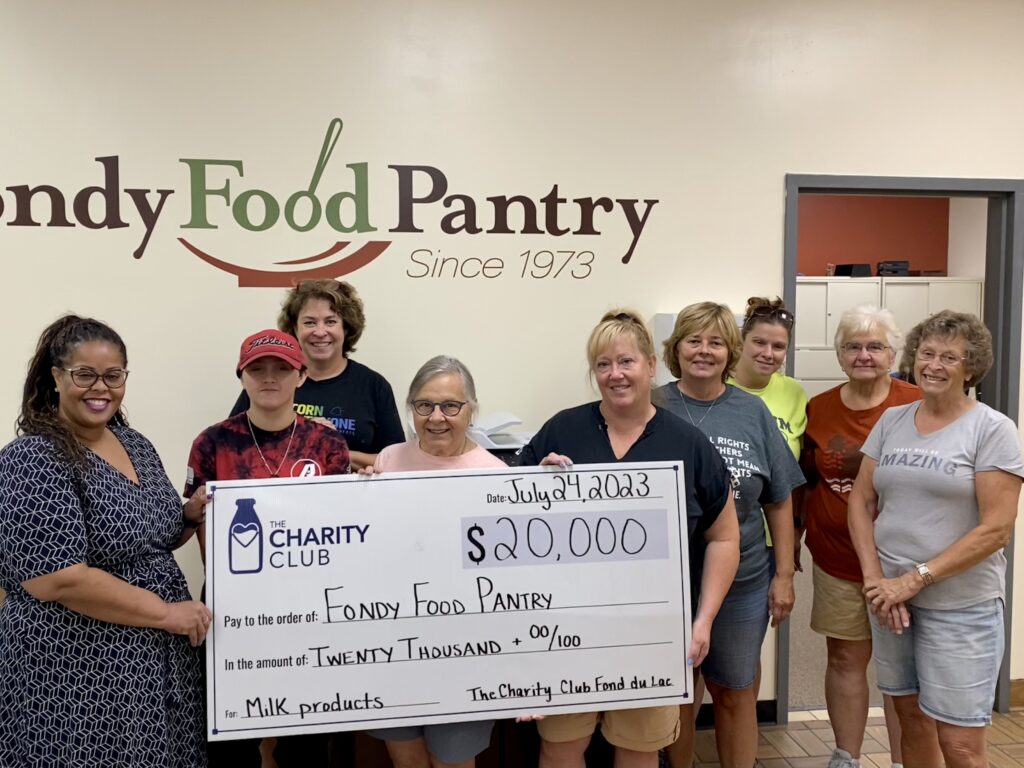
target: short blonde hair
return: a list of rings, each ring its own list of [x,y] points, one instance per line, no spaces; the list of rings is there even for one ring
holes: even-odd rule
[[[679,378],[682,372],[678,360],[677,345],[686,337],[711,329],[725,341],[728,352],[727,362],[722,374],[723,384],[731,376],[742,350],[742,339],[733,314],[728,306],[712,302],[699,302],[683,308],[677,315],[673,332],[664,343],[663,360],[674,377]]]
[[[615,308],[605,313],[590,334],[586,348],[587,359],[590,370],[593,371],[598,356],[618,337],[624,335],[631,336],[639,350],[647,359],[655,355],[653,337],[639,313],[631,309]]]

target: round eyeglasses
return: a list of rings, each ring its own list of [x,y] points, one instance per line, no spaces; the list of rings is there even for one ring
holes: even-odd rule
[[[91,369],[85,368],[68,369],[63,367],[64,372],[68,372],[73,382],[78,388],[89,389],[101,378],[109,389],[118,389],[125,384],[129,371],[122,369],[111,369],[101,374]]]
[[[889,349],[889,346],[879,342],[869,342],[865,344],[858,342],[848,342],[841,345],[841,350],[848,354],[858,355],[863,351],[867,351],[870,355],[875,356],[880,355]]]
[[[453,417],[458,415],[466,404],[466,401],[462,401],[448,400],[440,402],[436,402],[429,400],[414,400],[412,403],[412,408],[417,415],[427,417],[431,416],[436,408],[440,408],[442,414],[449,417]]]
[[[933,350],[929,349],[918,349],[915,354],[916,358],[921,362],[930,363],[938,359],[943,366],[950,367],[957,365],[960,362],[968,358],[962,357],[949,352],[938,354]]]

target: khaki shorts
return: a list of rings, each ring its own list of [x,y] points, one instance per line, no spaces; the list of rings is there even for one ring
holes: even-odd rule
[[[862,592],[862,584],[834,577],[828,574],[815,564],[813,568],[813,600],[810,626],[816,633],[841,640],[858,641],[871,640],[871,626],[866,601]]]
[[[679,735],[679,704],[644,708],[552,715],[536,723],[541,736],[544,740],[555,743],[574,741],[592,735],[599,722],[605,740],[615,746],[639,752],[655,752],[675,742]]]

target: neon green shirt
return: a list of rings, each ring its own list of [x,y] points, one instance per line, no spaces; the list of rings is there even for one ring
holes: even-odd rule
[[[773,374],[766,387],[759,389],[743,387],[731,376],[728,382],[747,392],[760,397],[769,409],[795,457],[799,459],[803,437],[807,422],[806,412],[808,399],[806,392],[797,380],[779,373]]]

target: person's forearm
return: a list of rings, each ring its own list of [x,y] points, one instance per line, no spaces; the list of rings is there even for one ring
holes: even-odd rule
[[[939,581],[950,578],[971,568],[1005,546],[1011,538],[1012,528],[996,528],[981,524],[968,532],[935,557],[928,559],[926,564],[934,580]]]
[[[357,471],[367,466],[372,466],[374,463],[378,454],[350,450],[349,455],[350,463],[353,471]]]
[[[794,529],[801,532],[806,525],[807,504],[807,500],[809,496],[807,485],[802,485],[793,489],[790,499],[793,516]],[[799,540],[799,534],[796,539]]]
[[[795,561],[794,557],[795,533],[791,501],[788,496],[784,501],[777,503],[764,505],[764,511],[773,544],[777,576],[793,578],[795,570]]]
[[[188,541],[194,534],[198,535],[199,529],[203,526],[205,519],[206,506],[209,498],[205,485],[200,485],[189,498],[183,502],[182,511],[183,531],[173,549],[177,549]],[[202,546],[202,540],[199,545]]]
[[[186,524],[183,529],[182,534],[172,547],[172,550],[177,550],[191,539],[196,532],[198,526],[193,526]]]
[[[707,541],[701,581],[700,596],[697,617],[712,622],[717,615],[735,577],[739,562],[739,554],[737,544],[734,540]]]
[[[858,557],[864,580],[882,578],[883,574],[875,543],[873,530],[874,522],[874,505],[856,493],[852,493],[848,505],[848,524],[853,545]]]
[[[1011,539],[1018,508],[1021,486],[1021,479],[1003,471],[982,471],[975,474],[975,482],[979,511],[979,521],[977,525],[939,554],[928,560],[926,564],[934,580],[939,581],[952,577],[972,567],[1007,545]]]
[[[163,628],[168,612],[168,604],[153,592],[129,584],[105,571],[82,564],[78,564],[54,573],[24,582],[25,590],[35,597],[45,602],[57,602],[71,610],[97,620],[136,627]]]
[[[196,537],[199,548],[199,552],[204,568],[206,563],[206,537],[205,522],[198,526],[196,533]]]

